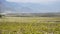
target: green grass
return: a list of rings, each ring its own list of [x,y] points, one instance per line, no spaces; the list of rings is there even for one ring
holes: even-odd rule
[[[60,34],[60,18],[58,17],[4,17],[6,18],[1,18],[0,21],[0,34],[53,34],[51,33],[56,34]]]

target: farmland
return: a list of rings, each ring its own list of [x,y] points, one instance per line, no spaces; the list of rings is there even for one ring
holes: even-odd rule
[[[0,18],[0,34],[60,34],[60,17],[3,17],[5,18]]]

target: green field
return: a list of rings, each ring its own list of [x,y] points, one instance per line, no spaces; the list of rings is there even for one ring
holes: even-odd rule
[[[0,34],[60,34],[60,17],[3,17],[5,18],[0,18]]]

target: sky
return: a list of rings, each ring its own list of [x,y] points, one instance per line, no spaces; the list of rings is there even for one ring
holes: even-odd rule
[[[12,4],[9,4],[14,7],[17,7],[17,10],[18,10],[18,8],[21,9],[19,11],[22,11],[22,12],[36,12],[36,13],[38,12],[39,13],[39,12],[60,12],[60,0],[6,0],[6,2],[9,2],[9,3],[14,3],[13,5]],[[18,5],[14,5],[15,3],[20,4],[19,7],[18,7]],[[24,4],[21,4],[21,3],[24,3]],[[20,5],[22,5],[20,6]],[[24,8],[22,9],[22,8]],[[23,11],[23,10],[25,10]],[[21,7],[22,6],[22,7]]]
[[[60,0],[5,0],[9,2],[13,2],[20,3],[18,2],[25,3],[41,3],[42,4],[53,3],[60,1]]]

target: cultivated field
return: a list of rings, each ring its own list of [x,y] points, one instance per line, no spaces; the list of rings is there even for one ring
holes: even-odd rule
[[[0,34],[60,34],[60,17],[3,17],[5,18],[0,18]]]

